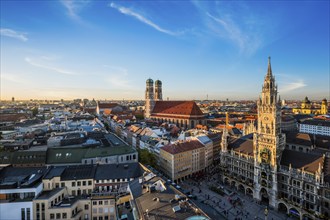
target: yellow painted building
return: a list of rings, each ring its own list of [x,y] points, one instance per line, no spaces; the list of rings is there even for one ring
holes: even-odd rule
[[[326,99],[325,98],[322,100],[321,107],[319,108],[313,106],[311,102],[308,98],[309,97],[304,97],[306,98],[302,101],[301,106],[300,108],[294,108],[292,109],[293,113],[298,114],[312,114],[317,115],[324,114],[328,114],[328,104]]]

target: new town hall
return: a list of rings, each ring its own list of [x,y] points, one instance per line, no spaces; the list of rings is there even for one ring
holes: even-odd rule
[[[278,97],[277,88],[271,67],[269,57],[268,66],[268,70],[264,80],[261,95],[258,101],[258,122],[254,133],[238,138],[230,138],[225,130],[222,137],[220,158],[221,156],[220,173],[221,179],[224,183],[232,186],[257,200],[275,209],[280,210],[297,217],[301,219],[310,219],[329,218],[330,190],[329,186],[330,180],[330,158],[328,146],[317,143],[316,138],[313,141],[308,134],[296,133],[293,135],[289,133],[284,135],[281,130],[281,101]]]

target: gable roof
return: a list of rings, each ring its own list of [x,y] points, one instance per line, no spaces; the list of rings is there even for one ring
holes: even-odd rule
[[[190,151],[195,149],[202,148],[205,146],[197,140],[187,140],[189,141],[179,142],[175,142],[174,144],[170,144],[165,146],[160,149],[163,150],[171,154],[176,154],[181,153],[186,151]]]
[[[280,165],[289,166],[291,163],[292,168],[300,169],[304,168],[304,170],[309,172],[314,173],[318,170],[320,163],[321,168],[323,167],[324,159],[322,155],[319,155],[307,153],[296,151],[285,149],[282,154]]]
[[[98,102],[98,107],[101,109],[109,108],[113,108],[117,106],[119,105],[116,103],[112,103],[102,102]]]
[[[286,133],[286,143],[291,144],[296,144],[306,146],[312,146],[312,142],[309,134],[303,133],[290,132]]]
[[[228,147],[229,149],[233,149],[234,151],[243,153],[248,155],[253,156],[253,140],[249,138],[248,134],[247,136],[246,136],[239,138],[235,138],[229,141]]]
[[[94,179],[96,180],[111,179],[115,179],[136,178],[142,175],[143,174],[142,169],[137,161],[136,163],[120,164],[114,164],[98,165],[96,170]]]
[[[200,109],[194,101],[156,101],[152,114],[173,114],[189,116],[204,116],[203,112]]]
[[[14,122],[18,121],[22,119],[28,119],[29,117],[29,115],[25,113],[7,113],[9,114],[4,113],[0,113],[0,122]]]
[[[96,171],[96,165],[78,165],[76,166],[70,166],[65,168],[64,172],[61,173],[61,180],[63,181],[67,180],[84,179],[93,179]]]

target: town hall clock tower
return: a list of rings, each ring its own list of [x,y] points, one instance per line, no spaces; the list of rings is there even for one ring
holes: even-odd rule
[[[271,207],[277,208],[277,167],[281,158],[281,154],[285,146],[285,135],[281,133],[281,101],[277,96],[277,85],[275,85],[275,79],[272,73],[271,65],[269,56],[268,63],[268,69],[264,81],[261,96],[258,101],[258,124],[257,131],[254,135],[254,144],[253,148],[254,156],[254,195],[253,197],[260,201],[268,202]]]

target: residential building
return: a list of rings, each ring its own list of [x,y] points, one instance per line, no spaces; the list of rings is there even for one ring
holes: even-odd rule
[[[156,176],[152,173],[148,173],[142,177],[133,181],[129,183],[130,198],[130,202],[132,209],[132,213],[135,219],[147,220],[150,219],[173,219],[182,220],[191,219],[208,220],[209,218],[206,214],[193,203],[186,198],[186,196],[179,191],[174,188],[171,184]]]
[[[42,178],[46,171],[46,168],[27,168],[5,167],[0,170],[0,219],[13,220],[21,219],[30,220],[35,219],[33,216],[33,200],[39,196],[43,192],[43,187]]]
[[[123,110],[123,108],[117,103],[110,102],[104,101],[101,101],[97,102],[96,112],[98,115],[102,115],[104,114],[108,115],[114,112],[122,112]]]
[[[159,161],[160,159],[160,168],[165,175],[173,181],[181,181],[198,173],[204,172],[207,167],[212,163],[212,159],[209,158],[209,155],[212,154],[213,149],[213,145],[207,146],[203,145],[200,141],[195,139],[196,140],[178,141],[174,143],[166,145],[160,148]]]
[[[83,133],[76,132],[71,134],[59,135],[56,137],[60,137],[60,141],[57,143],[55,147],[39,146],[36,150],[32,149],[23,151],[7,152],[0,152],[0,165],[11,164],[14,166],[43,166],[44,164],[51,165],[68,165],[91,164],[117,164],[138,162],[138,152],[118,137],[112,133],[94,132],[89,132],[87,136]],[[27,149],[32,145],[33,140],[30,141],[28,146],[26,142],[8,143],[6,146],[11,149],[19,150],[20,148]]]
[[[299,132],[313,134],[323,135],[330,136],[330,120],[324,120],[313,119],[309,120],[306,120],[300,123],[299,126]]]

